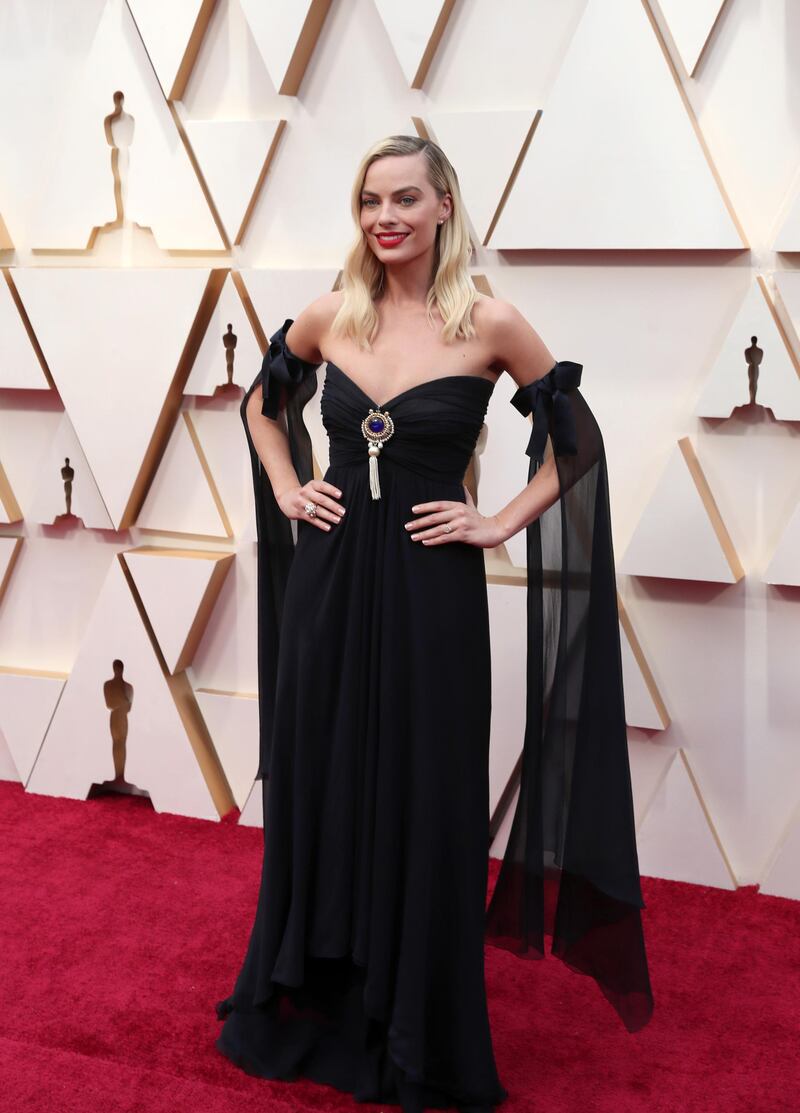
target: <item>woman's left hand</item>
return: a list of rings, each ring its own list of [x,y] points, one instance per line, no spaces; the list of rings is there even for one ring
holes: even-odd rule
[[[508,539],[497,516],[485,517],[478,512],[469,490],[464,486],[467,502],[444,500],[420,503],[412,507],[412,513],[423,515],[406,523],[406,528],[412,539],[428,546],[457,541],[483,548],[493,548]],[[451,527],[450,532],[444,530],[446,525]]]

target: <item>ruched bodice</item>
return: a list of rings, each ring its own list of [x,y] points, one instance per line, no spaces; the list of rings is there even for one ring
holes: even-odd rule
[[[335,363],[328,362],[321,398],[322,420],[330,439],[330,462],[332,466],[361,465],[366,476],[368,464],[368,444],[361,431],[361,422],[371,410],[389,411],[395,428],[381,451],[380,468],[402,467],[421,476],[455,484],[463,478],[476,444],[494,386],[490,380],[474,375],[447,375],[417,384],[379,405],[372,399]]]

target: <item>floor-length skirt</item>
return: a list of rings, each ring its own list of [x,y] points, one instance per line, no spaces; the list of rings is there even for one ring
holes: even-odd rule
[[[491,692],[488,606],[483,549],[461,542],[425,547],[403,528],[416,504],[441,498],[463,502],[464,445],[440,449],[450,475],[436,475],[437,458],[413,453],[380,462],[380,499],[371,498],[364,441],[336,440],[337,424],[359,409],[351,380],[330,373],[322,403],[335,448],[325,478],[343,491],[344,519],[327,532],[301,519],[282,613],[270,776],[262,782],[265,821],[263,870],[255,920],[234,992],[216,1007],[224,1025],[216,1046],[243,1069],[268,1078],[306,1077],[353,1093],[356,1099],[400,1103],[405,1113],[447,1106],[489,1110],[508,1095],[498,1080],[490,1034],[484,977],[484,921],[488,863],[489,784],[488,774]],[[459,378],[423,401],[412,391],[395,408],[397,422],[448,420],[475,441],[491,385],[484,380]]]

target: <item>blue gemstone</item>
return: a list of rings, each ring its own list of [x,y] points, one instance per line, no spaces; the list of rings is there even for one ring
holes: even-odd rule
[[[381,433],[385,428],[385,422],[381,417],[376,417],[369,420],[368,427],[372,432]]]

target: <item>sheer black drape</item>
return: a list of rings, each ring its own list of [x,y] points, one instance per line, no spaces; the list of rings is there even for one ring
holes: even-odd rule
[[[631,1032],[642,1028],[651,1016],[653,1005],[641,920],[642,901],[636,846],[625,717],[616,586],[605,453],[600,429],[578,386],[583,365],[561,360],[542,378],[517,391],[511,401],[522,414],[535,414],[529,446],[529,481],[541,465],[548,432],[554,449],[561,497],[527,528],[527,603],[528,641],[526,726],[519,797],[505,854],[486,917],[486,939],[529,958],[545,954],[544,934],[552,936],[552,952],[575,970],[592,976]]]
[[[278,420],[281,396],[285,401],[285,414],[292,461],[301,484],[313,479],[313,460],[311,440],[302,418],[302,409],[317,390],[317,370],[320,365],[302,360],[289,350],[284,338],[294,320],[286,319],[283,325],[272,335],[259,372],[242,399],[240,411],[249,450],[254,487],[257,534],[258,677],[259,685],[259,763],[256,779],[268,780],[269,774],[273,717],[280,629],[286,584],[295,548],[295,537],[291,523],[278,506],[267,474],[255,450],[246,417],[247,404],[255,389],[262,384],[262,415]]]

